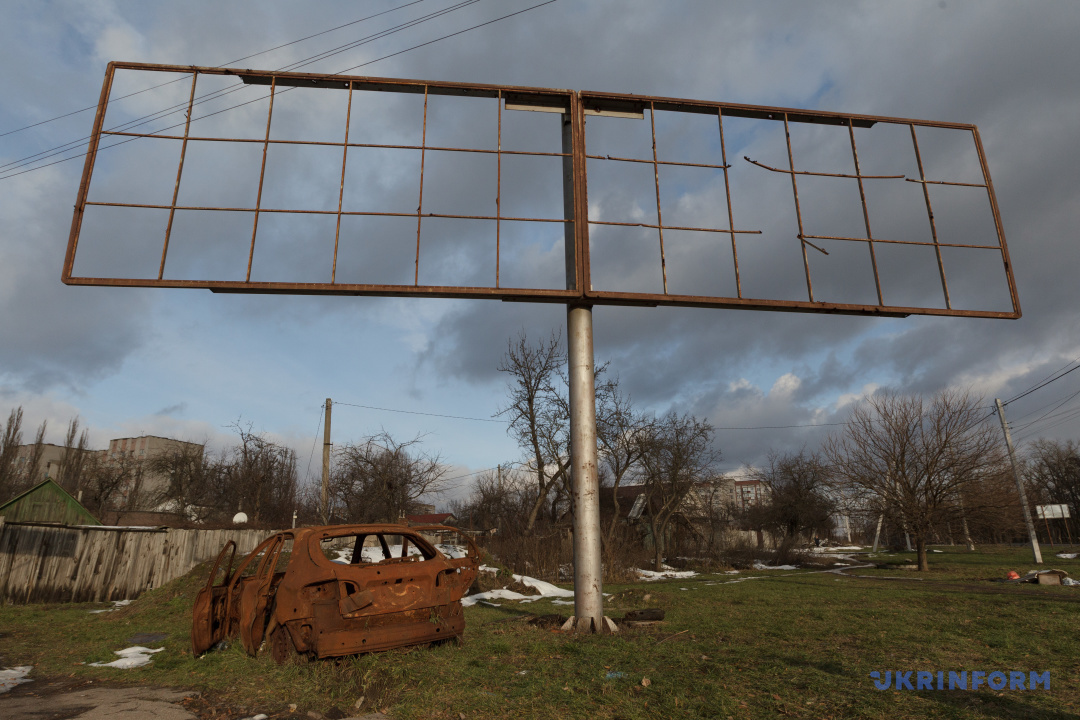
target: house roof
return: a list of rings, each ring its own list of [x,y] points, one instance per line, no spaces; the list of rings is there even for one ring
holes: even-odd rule
[[[409,523],[416,524],[445,524],[447,520],[454,520],[456,519],[452,513],[433,513],[435,514],[411,515],[407,515],[406,519]]]
[[[52,479],[47,479],[0,506],[0,514],[8,522],[53,522],[65,525],[101,525],[100,521]]]

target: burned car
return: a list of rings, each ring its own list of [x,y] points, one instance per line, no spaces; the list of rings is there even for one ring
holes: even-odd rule
[[[233,569],[237,545],[227,542],[216,560],[206,584],[196,596],[193,609],[192,650],[197,657],[222,640],[238,635],[246,651],[253,657],[268,639],[274,659],[280,663],[294,653],[319,659],[460,638],[465,626],[461,599],[475,579],[479,569],[479,552],[470,538],[454,528],[443,526],[406,527],[401,525],[382,524],[311,527],[279,532],[262,542]],[[462,557],[449,557],[424,536],[455,534],[465,540]]]

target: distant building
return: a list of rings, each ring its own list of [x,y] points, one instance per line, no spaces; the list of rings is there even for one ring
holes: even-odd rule
[[[38,483],[48,478],[57,479],[61,468],[66,448],[61,446],[43,442],[41,446],[41,454],[38,459],[36,469],[29,467],[34,460],[35,444],[21,445],[16,449],[15,462],[15,473],[25,478],[25,482]]]
[[[201,453],[205,447],[201,444],[187,442],[163,437],[143,435],[145,436],[111,439],[105,454],[106,462],[118,460],[125,457],[137,461],[143,469],[119,490],[119,496],[113,503],[118,507],[130,510],[155,510],[156,501],[168,487],[168,478],[164,475],[150,472],[145,464],[162,455],[174,451],[188,449]]]
[[[51,479],[47,479],[0,506],[0,516],[7,522],[22,522],[45,523],[63,525],[102,525],[99,521],[72,496]]]
[[[149,469],[149,462],[165,453],[186,448],[202,454],[204,445],[162,437],[143,435],[145,436],[112,439],[106,450],[86,450],[85,460],[116,464],[125,458],[135,462],[134,472],[109,500],[111,509],[131,511],[150,511],[163,509],[156,506],[161,495],[168,487],[168,478]],[[50,443],[44,443],[39,447],[36,443],[18,446],[15,458],[15,472],[24,484],[39,483],[47,478],[63,484],[81,500],[76,489],[80,486],[77,480],[63,477],[63,461],[68,448]],[[40,451],[36,467],[32,467],[35,454]]]
[[[759,480],[749,479],[733,480],[732,493],[732,500],[734,507],[740,510],[744,510],[749,507],[765,502],[767,498],[768,487]]]

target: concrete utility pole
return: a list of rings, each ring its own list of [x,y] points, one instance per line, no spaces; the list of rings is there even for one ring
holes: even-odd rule
[[[597,459],[596,410],[592,310],[591,305],[567,305],[567,318],[571,473],[573,496],[575,615],[564,628],[584,632],[610,631],[614,626],[610,622],[606,628],[603,612],[601,542]],[[573,113],[564,113],[562,128],[563,174],[564,210],[566,218],[578,217],[575,208],[573,144]],[[565,223],[566,280],[568,289],[577,286],[577,245],[578,229],[575,223]]]
[[[1034,562],[1039,565],[1043,562],[1038,540],[1025,493],[1016,461],[1011,436],[1005,416],[1003,404],[999,399],[995,399],[997,410],[1003,431],[1021,504],[1023,514],[1033,552]]]
[[[331,437],[331,414],[332,402],[330,398],[326,398],[325,403],[324,438],[322,465],[321,510],[321,516],[324,524],[329,524],[329,480]]]

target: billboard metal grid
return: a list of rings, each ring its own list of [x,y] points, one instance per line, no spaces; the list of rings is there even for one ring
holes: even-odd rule
[[[64,283],[80,285],[207,288],[219,292],[454,297],[598,305],[691,306],[888,316],[916,314],[1004,318],[1020,317],[1020,307],[998,207],[978,130],[972,125],[667,98],[537,88],[133,63],[110,63],[105,79],[77,200],[63,273]],[[736,160],[730,159],[724,121],[733,117],[782,123],[786,141],[786,168],[745,157],[740,160],[761,172],[789,176],[805,285],[805,299],[757,297],[745,292],[738,250],[764,231],[736,226],[738,210],[733,203],[731,171]],[[97,206],[150,209],[169,212],[164,229],[156,278],[81,276],[73,272],[85,210]],[[243,212],[253,215],[244,280],[175,279],[165,276],[176,212]],[[181,143],[170,203],[99,202],[88,199],[95,163],[103,138],[168,139]],[[259,217],[270,214],[318,215],[335,217],[333,252],[326,260],[325,282],[277,282],[253,280],[251,271],[259,241]],[[340,281],[338,249],[342,238],[342,219],[354,216],[416,218],[412,284],[364,284]],[[256,144],[262,147],[258,190],[253,207],[178,204],[188,145],[203,142]],[[494,272],[489,285],[436,285],[421,283],[421,231],[426,219],[478,220],[495,225]],[[263,205],[267,150],[276,145],[341,147],[341,168],[335,209],[312,210]],[[349,150],[364,148],[420,152],[416,212],[348,211],[344,206]],[[135,132],[130,128],[106,129],[103,124],[117,70],[190,75],[185,121],[159,132]],[[496,158],[495,214],[437,213],[424,210],[425,160],[433,152],[482,154]],[[269,104],[261,137],[197,136],[190,132],[199,76],[235,76],[246,84],[269,86]],[[590,238],[590,226],[656,231],[656,261],[662,292],[592,288]],[[669,290],[665,232],[703,232],[725,237],[730,246],[734,295],[680,294]],[[504,223],[562,225],[565,239],[566,287],[516,287],[502,276]],[[656,222],[590,216],[587,186],[587,162],[652,166]],[[348,92],[340,142],[271,138],[275,97],[297,86]],[[503,156],[561,158],[565,195],[563,218],[516,215],[503,213]],[[357,142],[349,137],[353,113],[353,96],[358,90],[423,95],[422,133],[419,144]],[[726,217],[726,227],[665,223],[661,200],[663,168],[698,168],[723,174],[724,194],[716,200]],[[944,307],[888,304],[879,270],[878,247],[900,245],[933,249]],[[866,304],[829,302],[815,296],[809,253],[829,254],[820,241],[865,245],[877,302]],[[437,95],[495,99],[497,116],[493,149],[429,144],[428,99]],[[997,311],[953,306],[942,248],[998,253],[1012,309]],[[804,225],[805,200],[799,198],[799,180],[809,177],[836,178],[857,186],[865,235],[813,234]],[[921,187],[930,236],[924,240],[885,237],[873,231],[866,186],[875,182],[914,183]],[[932,186],[965,187],[986,192],[996,236],[984,242],[954,242],[940,239],[930,190]],[[656,149],[657,112],[715,116],[721,163],[689,162],[665,157]],[[918,133],[927,127],[970,132],[983,182],[961,182],[926,175]],[[918,169],[917,178],[899,174],[863,174],[855,130],[881,123],[907,128]],[[847,131],[854,173],[833,173],[800,166],[792,150],[791,124],[834,125]],[[588,115],[644,119],[648,113],[652,157],[602,155],[587,152],[585,124]],[[517,109],[560,113],[564,119],[561,152],[503,149],[503,113]]]

